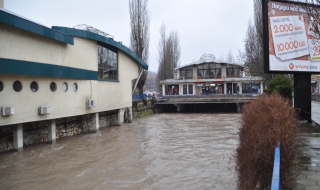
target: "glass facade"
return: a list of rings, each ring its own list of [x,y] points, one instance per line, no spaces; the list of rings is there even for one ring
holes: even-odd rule
[[[190,67],[185,67],[180,69],[180,78],[189,79],[193,79],[193,66],[188,66]]]
[[[183,85],[183,93],[184,95],[187,94],[187,85]]]
[[[197,66],[197,78],[200,79],[208,79],[221,78],[221,64],[211,63],[207,63],[205,64],[201,64]]]
[[[224,84],[197,84],[196,89],[196,94],[199,95],[217,94],[224,94]]]
[[[242,92],[243,94],[250,93],[260,94],[261,93],[260,86],[260,82],[243,82],[242,85]]]
[[[193,94],[193,86],[194,85],[190,84],[188,86],[188,94]]]
[[[247,82],[242,82],[247,80],[240,76],[240,72],[244,69],[242,66],[224,63],[219,63],[212,62],[206,63],[196,64],[179,69],[180,79],[174,79],[180,81],[173,85],[166,85],[165,90],[167,95],[179,95],[179,83],[180,85],[181,95],[213,95],[226,94],[233,95],[250,93],[261,94],[261,89],[260,82],[255,79]],[[221,77],[223,72],[223,78]],[[193,78],[194,75],[197,78]]]
[[[227,94],[239,94],[240,92],[240,87],[238,82],[230,82],[232,83],[227,83]]]
[[[179,95],[179,85],[177,84],[173,84],[169,85],[165,85],[165,95]]]
[[[240,73],[241,67],[239,66],[227,64],[226,73],[228,78],[229,77],[240,77]]]
[[[118,79],[118,57],[117,53],[111,50],[106,48],[99,45],[98,46],[98,79],[119,80]]]

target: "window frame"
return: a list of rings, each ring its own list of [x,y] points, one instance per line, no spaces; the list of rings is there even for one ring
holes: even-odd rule
[[[226,76],[227,78],[240,77],[240,71],[242,71],[240,66],[235,65],[227,64],[226,69]],[[231,71],[230,75],[229,73],[228,70],[229,71]],[[238,70],[238,72],[235,71]]]
[[[98,44],[97,46],[98,58],[98,69],[97,73],[98,77],[98,81],[116,82],[119,82],[119,55],[118,50],[115,49],[102,44]],[[115,67],[113,74],[112,72],[112,77],[109,77],[109,72],[112,70],[110,69],[107,74],[103,73],[99,73],[102,71],[99,69],[102,69],[103,71],[104,67],[99,65],[101,64],[100,52],[99,48],[106,49],[108,53],[106,59],[112,59],[114,65],[115,63],[116,65],[116,69]],[[109,58],[108,55],[110,53],[112,54]],[[106,63],[104,63],[111,67],[110,64]],[[108,75],[108,77],[105,77],[105,75]],[[102,76],[103,78],[100,77]]]
[[[201,64],[197,66],[197,79],[212,79],[221,78],[221,64],[217,63],[216,63],[210,62],[212,63],[207,63]]]

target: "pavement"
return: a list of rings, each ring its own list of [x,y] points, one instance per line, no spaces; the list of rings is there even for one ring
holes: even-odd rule
[[[302,151],[302,157],[300,160],[301,174],[297,177],[294,189],[297,190],[320,190],[320,133],[306,133],[298,135],[301,139],[303,144]],[[311,117],[314,122],[320,125],[320,102],[312,101],[312,106],[311,110],[312,114]]]

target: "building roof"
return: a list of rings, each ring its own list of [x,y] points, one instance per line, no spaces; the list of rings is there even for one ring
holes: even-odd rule
[[[0,22],[26,31],[46,37],[54,40],[73,45],[74,44],[74,40],[72,37],[65,34],[59,31],[57,31],[35,22],[21,16],[17,14],[2,8],[0,8]]]
[[[245,66],[234,64],[236,63],[227,62],[225,61],[221,61],[217,59],[216,58],[213,54],[203,54],[198,61],[188,64],[175,68],[175,70],[176,70],[186,67],[191,66],[195,66],[206,63],[216,63],[225,64],[234,65],[242,67],[243,67]]]
[[[108,47],[118,50],[122,52],[128,56],[132,59],[137,63],[141,65],[144,69],[148,70],[148,65],[138,56],[128,48],[120,43],[113,40],[113,38],[106,37],[89,31],[72,28],[57,26],[53,26],[52,28],[58,31],[60,31],[71,36],[73,36],[85,38],[97,41],[99,43]]]
[[[0,23],[3,23],[35,34],[49,38],[53,40],[59,41],[67,44],[74,45],[74,38],[71,36],[75,36],[79,37],[86,38],[97,41],[99,43],[104,44],[114,49],[119,50],[128,56],[132,59],[139,65],[141,65],[144,69],[148,70],[148,65],[138,56],[128,48],[120,43],[115,41],[111,38],[96,34],[88,31],[71,28],[55,26],[51,28],[48,27],[26,18],[21,16],[17,14],[2,8],[0,8]]]

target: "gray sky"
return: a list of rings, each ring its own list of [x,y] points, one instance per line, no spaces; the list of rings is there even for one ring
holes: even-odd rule
[[[230,49],[235,58],[239,49],[243,50],[244,43],[243,42],[250,18],[253,21],[253,0],[148,0],[148,8],[150,16],[150,37],[149,58],[148,62],[150,71],[157,71],[158,67],[158,42],[160,38],[160,28],[162,23],[166,24],[167,34],[172,30],[177,31],[180,38],[181,56],[181,65],[188,64],[198,60],[204,53],[214,54],[218,59],[226,57]],[[73,27],[80,24],[88,24],[113,36],[115,41],[120,41],[125,45],[129,47],[130,41],[129,9],[128,0],[4,0],[4,8],[29,19],[49,27],[54,26],[58,26]]]

